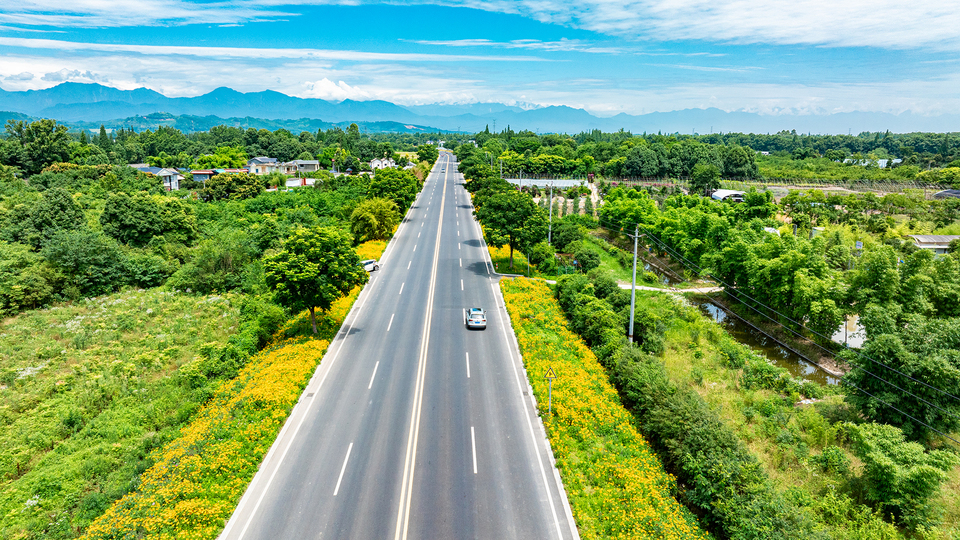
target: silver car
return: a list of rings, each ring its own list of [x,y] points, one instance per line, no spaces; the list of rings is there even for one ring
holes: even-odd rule
[[[486,328],[486,318],[485,311],[481,308],[475,307],[464,311],[465,322],[467,329],[478,329],[482,330]]]

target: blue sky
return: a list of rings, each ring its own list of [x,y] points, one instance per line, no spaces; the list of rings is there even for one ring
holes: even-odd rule
[[[960,11],[953,1],[849,0],[579,0],[489,0],[397,3],[276,0],[257,1],[121,0],[0,0],[0,87],[6,90],[44,89],[64,81],[94,82],[125,89],[147,87],[172,97],[200,95],[222,85],[242,91],[274,90],[295,96],[331,99],[382,99],[401,104],[496,102],[526,106],[569,105],[603,116],[706,107],[774,114],[820,114],[851,111],[912,112],[931,115],[960,112]]]

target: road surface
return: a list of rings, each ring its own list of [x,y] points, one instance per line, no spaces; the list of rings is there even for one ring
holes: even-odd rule
[[[489,259],[452,154],[443,152],[382,258],[380,271],[374,272],[222,533],[222,539],[329,538],[387,539],[482,538],[577,539],[576,528],[540,424]],[[488,325],[485,331],[465,330],[463,308],[477,306],[487,309]]]

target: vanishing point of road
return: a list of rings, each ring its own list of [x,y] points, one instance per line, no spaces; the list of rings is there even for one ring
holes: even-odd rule
[[[221,535],[222,539],[533,539],[578,539],[576,527],[537,414],[513,334],[470,201],[452,153],[442,152],[419,195],[382,257],[380,266],[363,290]],[[485,331],[467,331],[463,321],[463,308],[473,306],[486,308],[488,325]]]

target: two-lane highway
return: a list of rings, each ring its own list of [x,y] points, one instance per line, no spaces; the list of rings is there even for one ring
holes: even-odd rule
[[[223,532],[223,539],[323,538],[577,538],[576,529],[536,413],[491,266],[452,154],[442,152],[422,191],[385,252],[379,271],[374,272]],[[468,332],[463,321],[463,308],[478,306],[487,309],[488,329]]]

